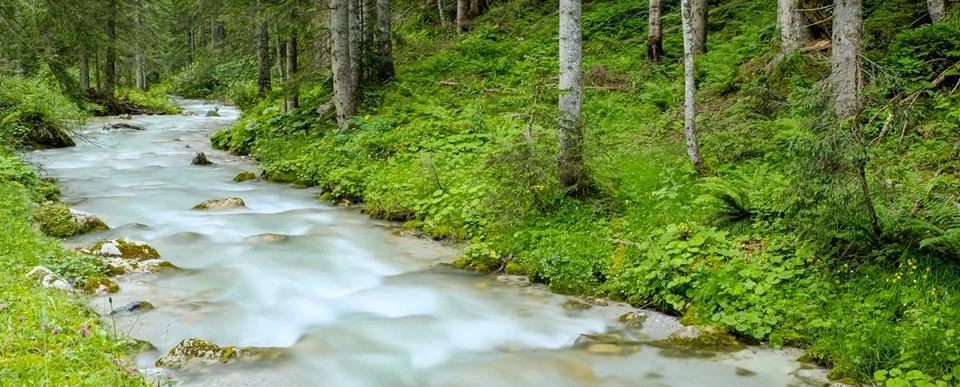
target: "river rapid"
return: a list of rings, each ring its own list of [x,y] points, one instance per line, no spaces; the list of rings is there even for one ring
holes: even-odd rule
[[[795,360],[797,352],[749,348],[738,352],[692,353],[646,344],[664,338],[679,326],[674,319],[651,312],[643,329],[625,327],[616,317],[633,308],[613,303],[584,310],[566,310],[560,305],[570,297],[555,295],[520,278],[470,274],[434,266],[454,259],[457,251],[449,246],[403,234],[395,223],[374,220],[354,210],[317,201],[317,191],[258,180],[236,183],[231,179],[240,172],[258,170],[252,161],[209,148],[209,136],[234,123],[240,114],[235,108],[219,106],[220,117],[202,117],[217,106],[199,101],[181,101],[184,109],[199,114],[190,116],[135,116],[132,120],[102,119],[77,129],[82,138],[77,147],[30,153],[61,184],[63,201],[73,208],[97,214],[114,229],[66,241],[69,246],[87,246],[98,240],[120,236],[149,243],[181,270],[117,278],[122,290],[112,296],[114,307],[133,301],[147,300],[157,307],[141,314],[106,318],[104,322],[158,347],[133,359],[138,366],[147,367],[182,340],[195,337],[225,346],[284,347],[285,357],[251,363],[212,366],[196,372],[174,372],[174,379],[190,386],[667,386],[765,387],[823,385],[822,370],[806,370]],[[622,355],[593,354],[573,344],[579,335],[615,332],[639,343]],[[204,200],[241,196],[247,207],[222,211],[197,211],[190,208]],[[146,127],[145,131],[100,129],[107,122],[125,122]],[[191,158],[201,150],[216,166],[190,166]],[[91,299],[96,309],[107,316],[112,307],[105,296]]]

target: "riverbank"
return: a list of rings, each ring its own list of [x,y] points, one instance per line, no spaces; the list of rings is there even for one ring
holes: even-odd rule
[[[0,149],[0,223],[5,228],[0,235],[0,313],[0,385],[32,386],[36,385],[55,386],[81,385],[102,386],[144,386],[146,382],[125,372],[110,357],[121,358],[134,354],[138,347],[113,330],[110,321],[102,320],[88,305],[87,297],[61,289],[45,287],[25,275],[38,265],[52,269],[71,282],[93,275],[103,275],[102,266],[91,258],[64,249],[58,240],[44,235],[33,221],[38,202],[52,194],[55,186],[36,177],[33,170],[10,153]]]
[[[595,192],[583,201],[566,197],[556,184],[556,98],[550,78],[556,67],[556,16],[531,1],[517,1],[497,6],[475,21],[473,32],[460,36],[422,30],[418,21],[406,21],[398,27],[407,44],[397,50],[397,78],[387,86],[367,88],[351,130],[340,133],[324,110],[326,85],[303,92],[304,107],[284,115],[275,98],[247,108],[239,125],[213,137],[214,146],[260,159],[267,179],[320,187],[322,199],[361,203],[370,216],[403,221],[435,238],[469,242],[458,265],[468,269],[524,274],[560,293],[608,297],[682,316],[685,322],[714,325],[750,343],[809,348],[809,359],[832,368],[834,380],[872,382],[877,371],[911,368],[936,378],[960,376],[960,347],[954,337],[960,318],[960,276],[950,235],[956,210],[948,200],[956,184],[951,134],[940,136],[958,97],[938,88],[914,106],[926,112],[915,133],[888,137],[872,114],[881,114],[888,98],[871,99],[862,123],[874,140],[866,150],[853,145],[827,116],[820,82],[830,72],[825,59],[814,55],[790,57],[770,72],[758,71],[773,58],[774,5],[736,2],[711,21],[710,51],[698,59],[701,142],[713,176],[698,178],[685,158],[682,138],[678,33],[665,36],[665,64],[641,63],[645,48],[634,39],[642,12],[621,1],[584,4],[586,90],[584,100],[587,164]],[[851,159],[855,151],[868,154],[866,178],[881,232],[872,231]],[[868,11],[867,35],[882,36],[879,19],[911,15],[906,7]],[[899,53],[886,50],[892,39],[914,39],[906,32],[867,50],[878,63],[890,63]]]

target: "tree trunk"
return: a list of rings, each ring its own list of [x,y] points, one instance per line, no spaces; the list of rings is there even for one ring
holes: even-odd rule
[[[930,18],[933,23],[937,23],[943,20],[946,14],[946,0],[927,0],[928,7]]]
[[[376,18],[377,7],[376,0],[363,0],[362,7],[362,23],[363,37],[362,48],[364,52],[375,52],[375,46],[376,42],[375,38],[377,29]]]
[[[207,39],[206,36],[207,31],[205,27],[205,23],[201,17],[201,21],[198,23],[199,39],[199,44],[195,44],[195,48],[201,48],[206,46]]]
[[[782,56],[789,55],[803,47],[812,40],[812,33],[808,27],[806,18],[802,11],[797,7],[797,0],[778,0],[778,26],[780,30],[782,52]]]
[[[377,4],[378,40],[380,63],[378,74],[380,81],[385,81],[391,78],[395,75],[394,61],[393,57],[392,48],[391,5],[391,0],[378,0]]]
[[[695,54],[707,53],[708,18],[709,12],[709,0],[693,0],[692,3],[692,25],[694,33],[693,38],[693,46]]]
[[[79,56],[79,88],[85,92],[90,89],[90,82],[89,59],[88,55],[85,50]]]
[[[211,23],[211,45],[215,48],[219,47],[222,43],[224,39],[224,31],[222,26],[214,19]]]
[[[186,16],[186,30],[187,34],[186,38],[187,46],[187,61],[188,65],[193,65],[193,56],[195,48],[194,41],[193,24],[193,20],[192,16]]]
[[[466,30],[467,17],[468,9],[468,0],[457,0],[457,6],[456,23],[457,33],[460,34],[464,33]]]
[[[117,34],[116,25],[117,11],[116,0],[107,0],[107,13],[106,17],[107,37],[107,43],[105,49],[105,67],[104,71],[105,75],[104,80],[103,94],[110,102],[114,98],[116,82],[116,54]]]
[[[135,28],[136,34],[134,66],[135,64],[135,82],[138,89],[146,91],[148,89],[146,75],[146,61],[143,49],[142,24],[142,17],[138,9],[135,18]]]
[[[285,85],[285,111],[290,111],[299,107],[299,84],[295,76],[298,71],[297,67],[298,55],[298,45],[296,33],[292,32],[288,36],[286,43],[286,68],[287,82]]]
[[[687,151],[693,165],[698,174],[704,174],[704,161],[699,148],[696,131],[695,90],[695,58],[697,54],[697,45],[702,25],[698,24],[697,11],[695,4],[698,0],[681,0],[684,49],[685,99],[684,110],[684,128]]]
[[[270,69],[271,65],[269,49],[269,39],[268,24],[266,20],[260,20],[256,21],[258,72],[257,78],[258,94],[262,99],[266,96],[266,92],[271,90],[271,82]]]
[[[836,0],[834,11],[833,36],[831,61],[832,65],[832,72],[831,76],[834,100],[834,111],[837,118],[842,119],[859,114],[861,107],[860,93],[863,87],[863,81],[861,73],[862,65],[862,0]]]
[[[480,15],[481,13],[481,9],[480,0],[470,0],[469,10],[468,14],[468,18],[472,19]]]
[[[351,81],[353,85],[354,95],[359,87],[362,77],[363,71],[362,30],[360,13],[361,12],[359,0],[349,0],[348,8],[349,14],[349,42],[350,48],[349,52],[350,58],[350,65]]]
[[[351,71],[349,2],[354,0],[330,0],[330,26],[332,43],[331,48],[331,58],[334,86],[334,99],[337,116],[337,122],[341,131],[348,130],[347,120],[356,114],[352,77]]]
[[[286,50],[286,44],[285,40],[281,37],[279,32],[277,32],[276,42],[277,58],[276,62],[278,70],[278,80],[281,85],[283,85],[286,79],[285,74],[285,63],[287,55]]]
[[[582,63],[581,0],[560,0],[559,47],[560,76],[559,83],[559,136],[558,177],[560,186],[574,196],[582,196],[586,191],[586,180],[583,164],[583,136],[581,110],[582,106],[582,90],[583,86]]]
[[[646,55],[648,59],[655,63],[659,63],[663,54],[662,39],[662,0],[649,0],[648,38]]]
[[[442,2],[442,0],[437,0],[437,4],[440,23],[442,27],[446,27],[447,23],[446,17],[444,9]]]

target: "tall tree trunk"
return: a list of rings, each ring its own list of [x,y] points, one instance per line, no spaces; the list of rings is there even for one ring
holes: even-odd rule
[[[831,57],[832,69],[831,77],[834,97],[834,111],[837,118],[842,119],[859,114],[861,107],[860,93],[863,87],[862,68],[862,0],[836,0],[834,11],[832,53]]]
[[[812,38],[812,34],[810,30],[807,26],[807,21],[805,15],[799,9],[797,5],[797,0],[778,0],[778,26],[780,30],[782,53],[782,57],[791,54],[806,45]]]
[[[467,17],[468,9],[468,0],[457,0],[457,6],[456,23],[457,33],[460,34],[464,33],[466,30]]]
[[[353,85],[354,94],[358,89],[362,79],[363,69],[362,32],[361,18],[360,16],[361,10],[361,5],[358,0],[349,0],[348,10],[349,12],[349,29],[350,61],[351,81]]]
[[[193,65],[193,56],[195,49],[194,35],[193,28],[193,17],[188,15],[186,18],[186,30],[187,34],[186,38],[187,48],[187,61],[188,65]]]
[[[392,48],[391,5],[391,0],[378,0],[377,4],[378,40],[380,63],[378,74],[380,81],[385,81],[391,78],[395,75],[394,61],[393,57]]]
[[[116,52],[117,36],[116,23],[117,13],[116,0],[107,0],[107,13],[106,17],[107,39],[107,44],[105,50],[105,75],[103,91],[104,96],[110,101],[114,99],[116,80]]]
[[[471,19],[476,17],[480,15],[481,13],[481,9],[480,0],[470,0],[470,2],[468,16]]]
[[[362,5],[362,23],[363,37],[362,48],[364,52],[375,52],[375,46],[376,42],[375,38],[377,29],[376,19],[377,7],[376,0],[363,0]]]
[[[694,3],[700,0],[681,0],[684,49],[685,99],[684,110],[684,128],[687,151],[693,165],[698,174],[704,174],[704,160],[700,152],[696,131],[695,88],[695,61],[699,36],[701,36],[700,29],[704,26],[698,23],[697,9]]]
[[[143,29],[142,22],[142,17],[138,9],[135,16],[135,30],[136,34],[135,51],[135,82],[138,89],[146,91],[148,89],[146,75],[146,61],[143,46],[144,45],[142,33]]]
[[[219,47],[222,43],[224,39],[224,31],[222,26],[214,19],[211,23],[211,47],[215,48]]]
[[[447,23],[445,12],[442,2],[442,0],[437,0],[437,4],[440,23],[442,27],[446,27]]]
[[[298,71],[297,65],[298,57],[298,49],[297,34],[291,31],[286,41],[286,69],[287,81],[285,85],[285,110],[290,111],[299,107],[299,84],[295,75]]]
[[[692,3],[692,24],[694,27],[696,32],[693,38],[693,46],[695,54],[707,53],[707,45],[709,6],[709,0],[693,0]]]
[[[100,56],[99,52],[95,50],[94,55],[94,70],[96,77],[96,88],[99,92],[103,93],[103,69],[101,65]]]
[[[933,23],[937,23],[943,20],[946,14],[946,0],[927,0],[929,14],[930,18]]]
[[[285,72],[285,64],[287,55],[286,50],[286,42],[280,35],[278,30],[276,40],[277,59],[278,75],[278,80],[281,85],[283,85],[286,79]]]
[[[582,106],[582,92],[583,86],[582,63],[581,0],[560,0],[559,47],[560,76],[559,83],[559,137],[558,176],[560,187],[567,190],[571,195],[578,196],[585,194],[587,184],[583,164],[583,133],[581,112]]]
[[[331,61],[334,85],[334,99],[337,116],[337,122],[341,132],[348,129],[347,120],[356,114],[356,108],[354,96],[354,84],[352,80],[350,45],[350,25],[349,2],[354,0],[330,0],[330,26],[332,42],[331,47]]]
[[[79,56],[79,85],[80,89],[86,92],[90,89],[90,81],[89,60],[88,53],[84,50]]]
[[[207,46],[207,39],[206,35],[207,31],[205,27],[205,22],[202,17],[201,20],[198,24],[199,38],[199,43],[195,45],[195,50]]]
[[[258,95],[262,98],[266,97],[266,92],[271,90],[271,84],[270,69],[271,65],[269,49],[269,40],[268,23],[264,18],[256,22],[258,71],[257,77]]]
[[[654,63],[659,63],[663,54],[662,39],[662,0],[649,0],[648,38],[646,56]]]

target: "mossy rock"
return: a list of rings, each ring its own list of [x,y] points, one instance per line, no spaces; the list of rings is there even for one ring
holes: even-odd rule
[[[218,364],[224,364],[242,361],[251,361],[261,359],[276,359],[287,353],[281,348],[254,347],[244,348],[232,346],[222,347],[201,339],[192,338],[182,341],[165,355],[156,361],[155,365],[159,367],[165,367],[173,369],[183,369],[201,367]]]
[[[334,199],[331,193],[329,191],[321,194],[318,198],[318,200],[323,201],[331,201]]]
[[[738,350],[744,347],[736,338],[720,329],[709,326],[684,326],[673,333],[664,341],[681,346],[701,348],[728,349]]]
[[[314,182],[304,179],[297,179],[293,184],[294,187],[303,189],[308,188],[315,186]]]
[[[171,270],[180,269],[169,261],[157,259],[144,260],[140,261],[132,259],[115,258],[106,262],[107,268],[107,276],[114,276],[133,273],[157,273]]]
[[[245,207],[245,202],[240,197],[234,197],[230,198],[226,198],[209,200],[191,207],[194,210],[220,210],[225,209]]]
[[[91,214],[79,211],[73,210],[63,205],[57,204],[40,207],[35,216],[35,220],[38,224],[41,230],[47,235],[59,238],[65,238],[97,231],[108,230],[109,226],[97,217]]]
[[[561,305],[564,309],[571,310],[584,310],[592,308],[592,305],[586,302],[576,299],[571,298],[564,301]]]
[[[273,182],[282,183],[292,183],[297,182],[298,178],[297,174],[292,172],[278,171],[264,171],[260,177],[261,179]]]
[[[243,182],[257,179],[257,177],[255,173],[247,171],[246,171],[239,174],[235,177],[233,179],[234,182]]]
[[[56,125],[38,123],[30,125],[30,129],[25,137],[25,144],[30,147],[41,148],[57,148],[72,147],[76,145],[75,141],[71,138],[65,129]]]
[[[518,263],[514,261],[509,261],[505,266],[505,272],[510,275],[524,275],[525,271],[523,267]]]
[[[627,312],[619,317],[618,321],[629,327],[642,328],[644,324],[648,317],[646,314],[633,312]]]
[[[479,272],[490,272],[495,269],[495,268],[480,260],[469,260],[465,258],[462,258],[455,261],[450,265],[458,269],[474,271]]]
[[[116,257],[134,260],[149,260],[162,258],[157,250],[148,244],[141,242],[129,240],[125,238],[120,238],[111,240],[101,241],[86,249],[79,250],[84,253],[105,257]]]
[[[88,294],[109,293],[117,293],[120,289],[119,285],[115,282],[105,277],[90,277],[84,282],[83,291]]]
[[[402,228],[409,230],[415,230],[419,229],[423,226],[423,222],[418,220],[411,220],[404,223],[403,222]]]

